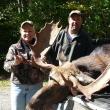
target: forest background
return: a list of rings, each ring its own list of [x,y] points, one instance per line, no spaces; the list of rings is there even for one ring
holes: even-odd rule
[[[110,0],[1,0],[0,3],[0,76],[5,75],[3,74],[7,75],[5,71],[3,69],[3,63],[7,52],[9,47],[12,43],[16,43],[19,38],[19,29],[20,23],[24,21],[25,20],[32,20],[35,24],[38,31],[44,26],[46,22],[49,22],[53,20],[56,21],[60,21],[61,24],[64,28],[67,24],[68,13],[74,9],[78,9],[82,11],[85,17],[84,18],[84,22],[83,26],[93,39],[97,40],[102,39],[109,39],[110,33]]]

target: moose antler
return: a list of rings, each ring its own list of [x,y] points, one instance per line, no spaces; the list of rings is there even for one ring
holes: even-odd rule
[[[60,26],[61,27],[57,27],[59,26],[59,22],[55,23],[53,21],[49,23],[46,23],[44,27],[39,31],[37,35],[39,36],[37,36],[37,40],[36,44],[32,45],[30,45],[31,48],[34,55],[34,57],[38,58],[39,57],[40,57],[41,52],[45,49],[47,48],[53,43],[57,36],[62,27]]]

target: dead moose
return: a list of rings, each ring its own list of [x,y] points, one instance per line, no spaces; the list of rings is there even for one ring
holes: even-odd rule
[[[43,72],[48,71],[49,73],[50,79],[47,84],[43,87],[36,93],[35,94],[27,105],[26,110],[52,110],[52,105],[59,102],[64,100],[68,95],[76,95],[78,91],[82,91],[80,85],[86,85],[90,83],[94,80],[91,76],[91,75],[95,73],[101,74],[105,69],[109,63],[110,61],[110,45],[104,45],[95,49],[90,55],[83,57],[80,58],[70,63],[71,62],[67,62],[61,66],[56,66],[49,64],[44,63],[41,61],[40,60],[41,55],[46,53],[45,52],[47,51],[43,51],[45,48],[49,47],[49,43],[53,43],[53,42],[61,28],[60,26],[58,29],[58,23],[53,23],[53,22],[51,23],[47,23],[43,29],[38,33],[38,41],[33,44],[29,44],[32,50],[33,54],[33,58],[34,66],[37,68],[35,69],[42,68],[40,69],[44,71]],[[72,88],[72,92],[71,94],[71,90]],[[46,37],[45,35],[46,32]],[[45,44],[44,42],[45,40]]]
[[[78,59],[70,63],[68,62],[61,66],[56,67],[52,65],[47,65],[47,66],[37,62],[40,67],[43,68],[50,70],[50,75],[51,79],[48,81],[47,85],[40,89],[32,98],[27,106],[27,110],[49,110],[52,106],[54,104],[59,102],[63,100],[69,95],[72,93],[70,93],[71,89],[74,89],[74,92],[71,94],[76,95],[77,93],[77,91],[82,91],[80,87],[80,84],[85,85],[93,81],[95,79],[93,79],[89,76],[92,75],[94,73],[96,73],[101,74],[105,69],[109,63],[110,61],[110,45],[108,44],[109,45],[104,45],[95,49],[89,56],[86,56]],[[77,84],[76,87],[72,88],[72,85],[76,84],[75,83]],[[77,79],[77,83],[76,81]]]

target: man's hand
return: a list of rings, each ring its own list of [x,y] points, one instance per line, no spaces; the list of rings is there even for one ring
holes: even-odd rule
[[[14,62],[15,60],[14,65],[18,65],[22,63],[27,63],[28,61],[19,53],[21,52],[16,52],[19,54],[15,55],[14,56]]]
[[[32,55],[30,62],[29,60],[29,64],[33,66],[33,67],[37,67],[37,65],[34,57]]]

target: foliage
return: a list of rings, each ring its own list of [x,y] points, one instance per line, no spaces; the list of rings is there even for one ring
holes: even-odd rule
[[[35,24],[38,30],[46,23],[44,22],[49,22],[53,20],[56,21],[60,21],[63,26],[65,27],[67,24],[68,13],[72,10],[74,9],[78,9],[82,11],[84,14],[84,28],[91,34],[93,38],[103,39],[104,38],[109,38],[110,33],[109,29],[110,31],[110,0],[67,0],[3,0],[1,1],[0,2],[0,45],[1,47],[0,52],[2,52],[6,53],[8,48],[11,44],[16,42],[19,38],[19,26],[22,21],[27,20],[32,20]]]
[[[110,33],[110,18],[109,20],[110,14],[110,1],[108,0],[99,0],[101,1],[97,0],[75,0],[71,2],[68,2],[68,8],[73,9],[77,7],[77,9],[79,9],[83,11],[84,13],[85,19],[86,17],[85,21],[84,26],[89,33],[91,33],[94,38],[100,38],[98,39],[109,37]]]
[[[5,55],[6,54],[0,54],[0,79],[4,79],[2,78],[5,77],[9,76],[9,72],[8,74],[4,69],[3,71],[3,66]]]
[[[57,1],[55,0],[48,0],[48,3],[47,0],[42,0],[44,1],[38,0],[32,0],[35,1],[31,3],[28,10],[29,16],[29,18],[33,20],[37,25],[38,28],[40,28],[46,23],[44,22],[49,22],[53,20],[56,21],[60,20],[61,22],[66,19],[62,19],[65,18],[67,19],[67,12],[66,10],[68,9],[63,8],[64,3],[67,3],[62,0]]]
[[[0,2],[0,27],[4,27],[2,28],[7,31],[8,35],[9,33],[10,35],[13,40],[13,37],[17,37],[19,30],[19,26],[22,21],[29,19],[35,22],[36,26],[37,26],[38,30],[46,23],[44,22],[48,22],[52,20],[58,21],[59,19],[64,27],[65,26],[67,25],[67,19],[69,11],[75,9],[79,9],[83,11],[86,17],[84,26],[88,32],[92,33],[93,36],[94,34],[94,38],[97,37],[108,37],[110,33],[109,31],[110,27],[110,18],[109,20],[110,14],[110,1],[108,0],[67,0],[41,0],[5,0]],[[18,1],[22,3],[18,5]],[[8,31],[7,27],[9,28],[9,32]],[[20,9],[22,11],[17,11]],[[10,28],[12,32],[10,32]]]

